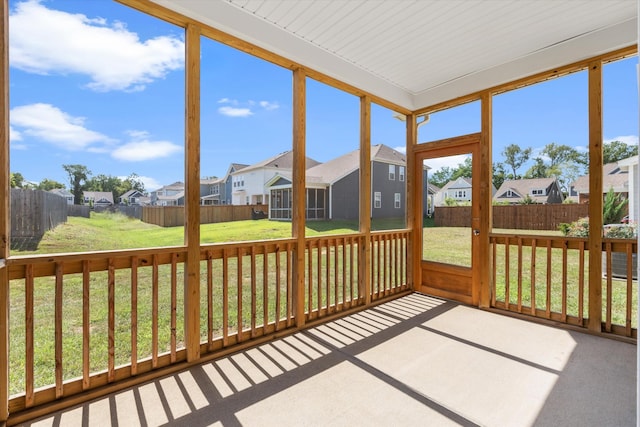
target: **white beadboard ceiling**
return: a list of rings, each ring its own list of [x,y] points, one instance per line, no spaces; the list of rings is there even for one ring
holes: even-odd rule
[[[160,4],[302,64],[412,110],[444,101],[541,71],[553,68],[633,44],[637,42],[638,0],[301,0],[152,0]]]

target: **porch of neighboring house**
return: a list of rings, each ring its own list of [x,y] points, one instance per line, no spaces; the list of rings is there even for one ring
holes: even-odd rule
[[[635,363],[635,345],[506,316],[417,293],[413,293],[347,316],[253,346],[142,384],[118,390],[107,396],[47,415],[25,425],[38,426],[126,425],[131,426],[180,425],[197,426],[220,425],[272,426],[293,425],[379,425],[552,426],[572,425],[591,426],[625,426],[635,424],[635,377],[630,369]]]
[[[587,73],[590,192],[602,194],[602,64],[637,55],[637,36],[630,41],[626,35],[637,27],[637,10],[631,18],[624,2],[601,9],[597,2],[584,3],[593,27],[572,29],[577,34],[555,34],[539,48],[513,52],[508,74],[492,73],[491,64],[504,64],[505,58],[491,57],[479,72],[443,73],[440,81],[430,81],[429,92],[391,84],[391,76],[367,74],[359,87],[350,63],[338,57],[345,80],[315,70],[332,70],[336,57],[314,70],[314,61],[330,53],[311,44],[297,50],[304,37],[293,35],[292,60],[211,26],[226,12],[237,18],[256,3],[119,0],[126,5],[185,29],[185,186],[173,200],[185,207],[184,245],[98,252],[13,256],[9,252],[8,29],[4,24],[0,56],[0,92],[4,114],[0,127],[0,159],[7,174],[0,174],[0,305],[0,424],[65,425],[496,425],[634,425],[636,417],[637,280],[632,279],[638,240],[603,238],[601,198],[593,198],[589,206],[589,238],[496,233],[492,228],[492,98],[497,94],[579,71]],[[282,207],[290,206],[292,236],[273,240],[200,244],[200,40],[207,36],[292,71],[292,152],[291,191],[280,194]],[[307,189],[305,166],[306,80],[315,79],[358,97],[360,112],[358,230],[350,234],[306,236]],[[424,160],[471,152],[474,178],[470,187],[469,266],[427,261],[424,256]],[[406,123],[406,229],[372,231],[371,115],[373,102],[398,113]],[[419,144],[417,125],[428,122],[430,114],[477,101],[479,132]],[[529,1],[485,11],[486,24],[507,15],[522,20],[523,8],[538,13],[537,1]],[[38,323],[46,325],[53,347],[37,355]],[[254,40],[274,36],[277,27],[259,19]],[[613,254],[624,257],[624,280],[612,275]],[[571,17],[575,3],[559,1],[548,5]],[[96,297],[103,307],[102,336],[95,331]],[[615,23],[601,23],[598,17],[620,10]],[[306,14],[313,4],[290,2],[288,6]],[[8,22],[8,0],[1,0],[0,22]],[[68,289],[77,290],[77,305],[65,300]],[[24,353],[24,358],[10,358],[10,345]],[[258,201],[267,205],[274,193],[265,192]],[[327,16],[342,16],[338,11],[317,17],[324,26]],[[50,305],[38,306],[44,288]],[[322,8],[347,7],[341,2],[328,2]],[[429,2],[430,7],[447,7],[444,2]],[[429,61],[434,74],[441,61]],[[592,47],[594,40],[603,40],[597,52]],[[422,9],[422,1],[405,6]],[[475,24],[477,13],[465,16]],[[447,45],[445,55],[458,50]],[[388,34],[398,34],[399,23]],[[398,53],[391,48],[380,55]],[[396,2],[380,2],[382,8]]]

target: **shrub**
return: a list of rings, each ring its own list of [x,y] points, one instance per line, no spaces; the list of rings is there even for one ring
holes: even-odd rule
[[[604,237],[609,238],[613,238],[632,239],[637,237],[637,223],[631,223],[629,224],[616,224],[608,225],[604,226]]]

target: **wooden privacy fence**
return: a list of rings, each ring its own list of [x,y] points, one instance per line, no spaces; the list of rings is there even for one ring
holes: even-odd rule
[[[90,218],[90,214],[91,210],[90,206],[80,205],[67,205],[67,215],[70,216],[89,218]]]
[[[266,216],[268,213],[268,205],[222,205],[220,206],[200,206],[200,223],[202,224],[226,222],[253,219],[252,215],[254,211],[261,212]],[[165,227],[184,226],[184,206],[145,206],[142,210],[142,221],[148,223]]]
[[[503,229],[556,230],[561,223],[569,223],[588,215],[589,204],[533,204],[529,205],[493,205],[493,227]],[[448,227],[471,227],[471,206],[445,206],[435,208],[434,215],[435,226]]]
[[[67,221],[67,203],[65,198],[45,191],[39,190],[11,189],[11,247],[15,249],[27,249],[38,243],[46,231],[53,229],[59,224]]]

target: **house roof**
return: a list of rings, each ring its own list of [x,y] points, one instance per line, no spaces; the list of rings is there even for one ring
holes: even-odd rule
[[[627,170],[621,170],[617,162],[603,165],[603,193],[607,193],[611,187],[616,192],[629,192],[628,185],[629,176]],[[589,175],[585,175],[577,178],[571,185],[571,186],[575,192],[583,194],[589,194]]]
[[[275,168],[285,170],[291,170],[293,167],[293,151],[289,150],[267,159],[243,168],[230,174],[232,175],[262,168]],[[312,158],[306,157],[306,168],[308,169],[320,163]]]
[[[359,169],[360,163],[360,150],[357,149],[353,151],[313,167],[307,170],[307,181],[311,183],[316,182],[322,182],[330,185],[345,176]],[[383,144],[378,144],[371,147],[371,151],[370,155],[371,161],[375,161],[392,164],[401,165],[405,165],[406,161],[405,155]]]
[[[138,190],[134,189],[132,189],[121,195],[120,198],[128,198],[132,196],[136,193],[140,194],[142,197],[144,194]]]
[[[452,180],[446,183],[440,190],[440,191],[444,191],[448,190],[461,188],[464,189],[470,188],[472,185],[472,178],[460,177],[455,180]]]
[[[114,204],[113,196],[113,192],[106,192],[88,191],[84,191],[83,193],[83,197],[86,198],[91,199],[95,201],[105,200],[111,203],[112,204]]]
[[[64,197],[74,197],[73,193],[72,193],[65,189],[52,189],[48,192]]]
[[[405,1],[338,0],[331,1],[237,0],[204,1],[200,0],[151,0],[178,12],[279,55],[294,63],[323,73],[408,109],[413,110],[597,55],[637,43],[637,2],[630,0],[588,1],[564,0],[446,1],[437,0]]]
[[[179,181],[165,186],[160,187],[152,192],[157,192],[161,190],[171,190],[178,191],[183,190],[185,189],[185,185],[183,182]]]
[[[494,201],[511,201],[523,199],[528,195],[534,201],[538,203],[545,203],[548,199],[548,195],[532,195],[531,192],[535,189],[548,189],[556,180],[556,178],[536,178],[532,179],[505,180],[494,196]],[[509,190],[516,194],[518,198],[510,197],[505,196]]]
[[[166,196],[162,195],[157,197],[157,200],[179,200],[179,199],[184,197],[185,193],[184,190],[175,194]]]

